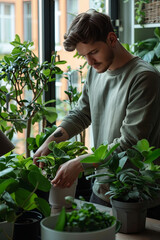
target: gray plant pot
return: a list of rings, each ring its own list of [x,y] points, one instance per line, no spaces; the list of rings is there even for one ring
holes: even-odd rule
[[[65,232],[55,231],[54,229],[57,219],[58,215],[54,215],[46,218],[41,221],[41,240],[54,240],[52,239],[59,240],[96,240],[107,240],[105,239],[111,240],[115,240],[115,231],[116,223],[110,227],[108,228],[96,231],[88,232]]]
[[[119,232],[124,233],[137,233],[142,231],[145,229],[145,225],[147,212],[147,204],[144,203],[146,202],[133,202],[135,203],[127,202],[122,202],[115,200],[112,199],[111,201],[113,214],[121,223],[122,224],[120,229]]]

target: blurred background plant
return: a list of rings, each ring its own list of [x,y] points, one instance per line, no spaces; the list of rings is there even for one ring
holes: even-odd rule
[[[28,144],[27,139],[31,136],[32,130],[36,123],[40,123],[42,119],[42,132],[45,125],[46,120],[50,123],[54,123],[57,118],[57,113],[55,108],[46,105],[55,102],[54,98],[47,102],[43,102],[43,95],[44,91],[48,91],[47,83],[55,81],[55,75],[64,73],[57,65],[67,63],[64,61],[60,61],[56,62],[56,54],[52,55],[50,63],[46,61],[40,64],[38,57],[34,54],[32,50],[33,42],[29,42],[31,41],[21,43],[20,39],[18,35],[15,35],[15,40],[11,43],[14,47],[12,51],[9,55],[5,55],[3,59],[0,62],[0,99],[1,103],[0,108],[0,129],[8,136],[10,140],[13,138],[14,134],[19,132],[22,133],[26,128],[26,147],[25,151],[26,153],[26,157],[30,157],[30,152],[28,148]]]

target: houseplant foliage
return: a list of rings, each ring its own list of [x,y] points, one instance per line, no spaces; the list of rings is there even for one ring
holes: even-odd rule
[[[48,148],[49,148],[51,152],[48,156],[44,156],[40,157],[38,161],[41,162],[45,163],[44,168],[43,170],[46,177],[51,180],[56,176],[57,171],[61,164],[62,164],[69,160],[76,158],[76,157],[87,153],[88,148],[84,146],[83,143],[76,141],[74,142],[70,141],[66,141],[58,143],[57,143],[53,141],[49,143]],[[77,179],[72,185],[71,187],[67,188],[60,188],[52,186],[50,191],[49,194],[49,203],[55,208],[60,208],[63,206],[70,207],[70,205],[66,204],[65,197],[69,195],[70,195],[75,198],[76,189],[77,185]],[[83,176],[80,173],[79,177]]]
[[[91,203],[80,201],[80,206],[78,206],[74,199],[69,196],[65,199],[72,203],[72,211],[66,212],[65,208],[63,207],[60,214],[49,217],[41,221],[41,234],[42,240],[46,239],[50,240],[54,238],[58,240],[67,239],[78,239],[78,240],[83,238],[85,240],[98,239],[102,240],[106,239],[115,240],[115,234],[116,218],[108,213],[103,211],[103,212],[99,210]],[[119,222],[117,225],[117,232],[119,229]]]
[[[65,208],[62,208],[60,215],[55,227],[55,230],[59,231],[78,232],[87,232],[92,231],[99,230],[110,227],[115,221],[115,217],[111,216],[106,212],[101,212],[91,203],[84,202],[81,206],[80,209],[76,209],[77,205],[70,197],[66,197],[66,200],[71,201],[72,205],[73,211],[69,212],[66,212]]]
[[[145,139],[143,139],[139,141],[132,148],[120,153],[112,152],[112,156],[104,163],[101,162],[100,168],[106,170],[103,174],[94,174],[88,177],[97,177],[97,182],[108,184],[110,190],[105,194],[110,196],[113,212],[113,213],[122,224],[121,230],[120,231],[125,233],[138,232],[142,231],[145,227],[145,222],[147,210],[146,209],[157,205],[157,200],[160,196],[160,186],[159,182],[160,178],[160,166],[154,163],[160,156],[160,149],[155,149],[154,147],[150,147],[149,142]],[[82,162],[89,162],[86,157]],[[104,150],[107,149],[108,145],[105,145]],[[95,162],[99,162],[96,158]],[[100,146],[99,149],[103,147]]]
[[[14,132],[22,132],[26,127],[26,139],[30,137],[31,131],[31,126],[38,122],[44,119],[52,123],[56,120],[57,116],[56,111],[54,107],[49,107],[46,105],[53,102],[56,100],[51,100],[47,102],[43,102],[43,92],[48,90],[48,85],[46,84],[55,80],[55,74],[62,74],[62,70],[56,65],[65,63],[65,61],[56,62],[56,55],[51,56],[51,62],[46,62],[40,63],[38,58],[32,50],[33,46],[33,42],[26,42],[21,43],[19,35],[15,35],[15,40],[10,43],[14,46],[11,54],[5,56],[0,62],[0,99],[1,103],[0,110],[0,127],[3,132],[7,132],[9,139],[12,139]],[[27,146],[27,140],[26,143],[26,154],[28,158],[29,152]],[[28,95],[26,98],[26,94]]]
[[[92,157],[92,162],[101,163],[98,169],[106,169],[106,172],[102,174],[94,174],[87,177],[87,178],[94,177],[104,177],[103,180],[104,181],[100,180],[101,183],[109,183],[109,192],[105,193],[110,195],[110,198],[118,199],[124,201],[135,201],[152,200],[156,197],[160,190],[159,180],[160,178],[160,166],[155,164],[154,161],[160,157],[160,149],[154,149],[154,147],[150,147],[149,143],[146,139],[142,139],[136,143],[131,149],[127,149],[126,151],[118,153],[116,151],[113,151],[109,159],[104,163],[96,157],[94,162],[95,154],[82,160],[82,162],[89,163]],[[103,148],[103,152],[108,151],[108,145],[104,145],[102,144],[96,151]],[[115,150],[117,146],[115,144]]]
[[[135,5],[134,3],[135,11],[135,21],[136,23],[142,25],[143,27],[145,17],[144,4],[150,3],[149,2],[149,0],[135,0]],[[124,3],[128,2],[130,0],[124,0]]]
[[[28,145],[28,149],[31,151],[36,152],[38,149],[44,142],[57,128],[57,127],[58,126],[54,125],[51,127],[45,127],[41,133],[36,135],[35,137],[31,137],[27,138]]]
[[[58,143],[57,143],[54,141],[53,141],[49,143],[48,148],[49,148],[51,152],[49,155],[40,157],[39,158],[38,162],[45,162],[44,171],[46,173],[46,177],[51,180],[56,176],[56,173],[60,165],[64,163],[69,160],[76,158],[76,157],[87,153],[88,148],[85,146],[84,146],[82,142],[75,141],[75,142],[70,141],[66,141]]]
[[[145,61],[153,65],[156,65],[160,63],[160,27],[159,29],[158,27],[154,29],[154,33],[155,37],[135,42],[133,45],[126,44],[126,43],[122,45],[128,50],[128,51],[135,55],[140,57],[141,58]]]
[[[36,194],[36,190],[38,189],[45,192],[49,191],[51,186],[50,182],[44,177],[40,168],[33,164],[33,160],[30,158],[26,158],[25,159],[23,155],[9,154],[0,158],[0,221],[15,222],[18,217],[25,211],[29,211],[34,209],[38,209],[44,216],[50,216],[50,207],[48,203],[45,199],[41,198]]]

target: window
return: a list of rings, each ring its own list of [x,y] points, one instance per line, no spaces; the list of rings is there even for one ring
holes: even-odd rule
[[[31,2],[24,2],[24,39],[25,41],[29,40],[32,41],[32,26],[31,22],[32,24],[31,11]]]
[[[76,14],[77,15],[78,13],[78,0],[67,0],[67,29],[68,29]]]
[[[15,29],[14,12],[14,4],[4,3],[0,3],[0,54],[6,54],[10,52],[11,51],[11,47],[9,43],[9,42],[13,40],[15,35]]]
[[[59,0],[55,0],[55,50],[57,51],[61,49],[60,46],[60,17],[59,4]]]

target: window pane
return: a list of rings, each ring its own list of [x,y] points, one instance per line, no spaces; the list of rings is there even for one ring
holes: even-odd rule
[[[11,49],[11,46],[9,46],[9,42],[14,38],[15,33],[14,16],[14,4],[2,3],[0,1],[0,55],[5,53],[9,53]]]
[[[24,40],[27,40],[25,41],[30,40],[31,42],[32,38],[32,26],[31,21],[32,23],[31,16],[31,2],[24,2]]]
[[[7,0],[0,0],[0,59],[4,57],[4,55],[12,53],[13,46],[9,43],[15,39],[15,35],[18,34],[22,43],[25,41],[32,40],[34,44],[32,48],[36,56],[38,56],[38,44],[39,40],[38,31],[38,0],[11,0],[13,1]],[[12,141],[16,147],[14,152],[21,153],[26,153],[25,147],[26,141],[26,130],[24,127],[21,132],[17,130],[17,133],[13,135]],[[32,91],[28,91],[25,87],[23,90],[23,99],[32,101],[33,95]],[[35,136],[35,135],[39,129],[39,124],[35,124],[31,132],[31,136]],[[6,86],[4,82],[0,80],[0,86]],[[2,129],[1,120],[1,112],[0,115],[0,129]],[[7,121],[8,126],[13,124]],[[10,87],[8,83],[7,88],[10,89]],[[16,105],[15,101],[13,101],[13,105]],[[17,109],[19,107],[17,103]],[[9,104],[9,110],[11,107]],[[2,112],[5,110],[3,108]]]
[[[70,25],[76,14],[77,15],[78,13],[78,0],[67,0],[67,27],[68,29]]]

